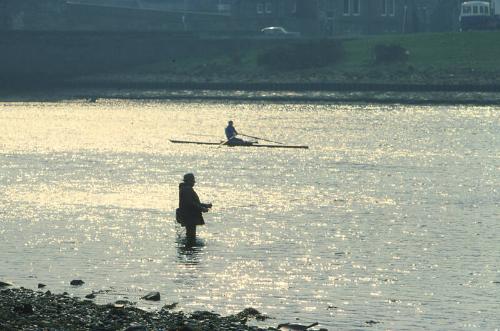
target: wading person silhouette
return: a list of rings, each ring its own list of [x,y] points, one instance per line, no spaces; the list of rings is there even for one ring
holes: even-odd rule
[[[196,239],[196,226],[205,224],[202,214],[203,212],[207,212],[212,206],[211,202],[210,204],[201,203],[197,194],[193,188],[196,182],[193,173],[186,173],[183,178],[183,182],[179,184],[179,207],[177,211],[177,221],[186,228],[186,240],[188,244],[193,244]]]

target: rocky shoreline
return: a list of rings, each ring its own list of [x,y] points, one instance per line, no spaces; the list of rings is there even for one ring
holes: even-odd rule
[[[3,102],[45,102],[76,101],[81,100],[91,102],[95,102],[100,99],[155,100],[161,100],[185,102],[195,101],[214,102],[263,102],[278,103],[282,102],[291,103],[363,103],[386,104],[427,105],[474,105],[479,106],[500,105],[500,92],[465,92],[449,90],[433,91],[399,91],[369,90],[353,91],[343,90],[337,91],[300,89],[296,90],[284,90],[285,86],[275,85],[276,90],[271,90],[271,86],[264,86],[262,90],[242,89],[231,89],[227,86],[198,86],[192,87],[181,85],[175,85],[163,87],[144,85],[139,85],[112,87],[113,86],[76,88],[76,87],[57,88],[53,90],[4,90],[0,95]]]
[[[214,72],[200,73],[199,77],[182,73],[140,73],[111,73],[72,77],[53,75],[36,77],[32,75],[18,76],[8,80],[0,94],[2,101],[24,102],[29,101],[41,102],[48,101],[85,100],[93,101],[103,99],[195,101],[266,102],[312,103],[360,103],[424,105],[500,105],[500,84],[497,79],[486,79],[489,75],[474,72],[465,77],[467,73],[460,73],[461,79],[451,80],[442,72],[412,80],[405,76],[379,78],[344,76],[321,77],[311,73],[300,76],[299,72],[277,73],[248,77],[238,72],[218,74]]]
[[[283,324],[276,327],[262,328],[246,325],[249,320],[264,320],[269,318],[252,308],[248,308],[235,315],[223,316],[209,311],[198,311],[188,314],[178,311],[173,311],[174,305],[164,305],[159,311],[145,311],[135,307],[135,303],[123,300],[103,305],[95,304],[91,300],[72,297],[68,293],[54,294],[49,291],[40,290],[36,291],[24,288],[13,288],[10,284],[0,282],[0,330],[6,331],[29,330],[79,330],[108,331],[115,330],[138,331],[154,330],[177,331],[235,330],[242,331],[307,330],[303,327]],[[38,286],[43,289],[43,283]]]

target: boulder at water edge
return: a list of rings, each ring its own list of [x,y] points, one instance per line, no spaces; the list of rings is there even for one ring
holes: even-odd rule
[[[0,282],[0,288],[2,288],[12,286],[12,284],[1,281]]]
[[[142,297],[142,299],[152,301],[159,301],[160,299],[160,293],[158,292],[151,292],[146,295]]]

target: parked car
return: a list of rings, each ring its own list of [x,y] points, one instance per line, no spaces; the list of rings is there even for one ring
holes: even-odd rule
[[[262,29],[261,30],[262,33],[267,36],[288,37],[298,37],[300,36],[300,32],[294,32],[288,31],[283,27],[278,26],[275,26],[271,27],[266,27]]]

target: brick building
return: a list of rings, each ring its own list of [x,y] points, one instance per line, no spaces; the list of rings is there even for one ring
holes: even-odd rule
[[[458,30],[459,0],[42,0],[0,0],[0,29],[7,30],[96,30],[119,31],[179,31],[190,32],[202,35],[222,35],[241,36],[258,35],[261,28],[269,26],[282,26],[291,31],[299,31],[303,36],[320,37],[328,37],[390,33],[404,33]]]

